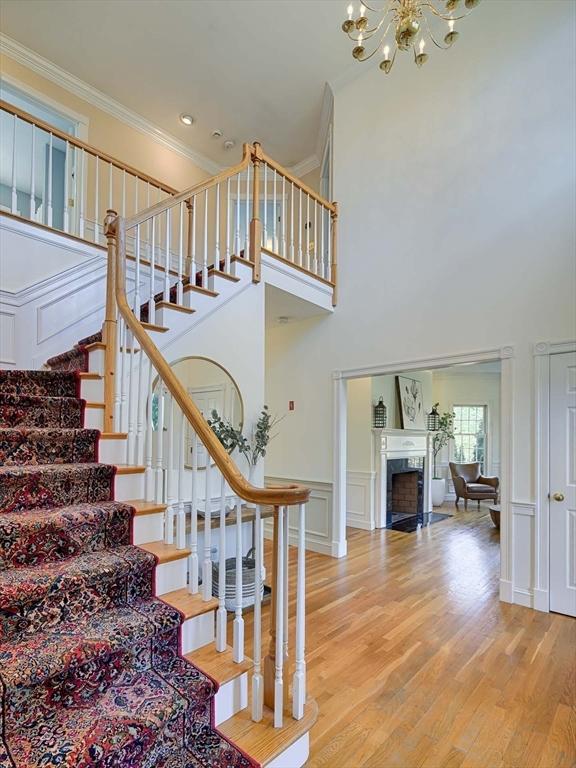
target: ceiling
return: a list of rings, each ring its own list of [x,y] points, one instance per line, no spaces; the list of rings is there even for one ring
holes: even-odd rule
[[[229,165],[239,151],[225,152],[222,140],[233,139],[238,147],[245,141],[260,140],[267,152],[289,167],[315,154],[325,83],[341,77],[353,66],[348,43],[339,30],[346,4],[344,0],[309,2],[302,0],[131,0],[1,0],[0,21],[4,33],[144,117],[218,164]],[[179,123],[180,113],[191,113],[197,122],[190,128]],[[211,138],[214,128],[224,132],[221,140]]]

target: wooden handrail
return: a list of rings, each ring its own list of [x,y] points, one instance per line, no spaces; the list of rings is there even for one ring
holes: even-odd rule
[[[125,273],[125,248],[127,221],[118,216],[115,211],[109,211],[106,220],[106,234],[111,252],[109,261],[115,264],[116,281],[115,290],[118,311],[146,354],[150,362],[180,408],[209,454],[213,459],[231,488],[240,498],[251,503],[262,505],[292,505],[304,503],[309,499],[310,489],[296,484],[283,487],[256,488],[247,481],[222,445],[177,377],[129,306],[126,294]],[[187,199],[180,195],[180,201]],[[218,183],[213,178],[211,183]]]
[[[266,154],[261,151],[260,160],[275,169],[277,173],[284,177],[288,181],[296,186],[326,209],[332,212],[336,211],[335,204],[328,201],[308,186],[300,179],[292,174]]]
[[[177,190],[147,174],[138,170],[133,167],[82,141],[71,135],[66,133],[43,121],[16,107],[3,100],[0,100],[0,110],[7,112],[14,115],[20,119],[33,125],[50,134],[59,138],[97,158],[154,186],[171,195],[177,194]]]

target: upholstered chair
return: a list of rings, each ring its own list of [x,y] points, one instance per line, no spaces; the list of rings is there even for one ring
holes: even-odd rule
[[[479,506],[481,500],[490,500],[497,503],[498,498],[499,478],[495,477],[483,477],[480,470],[481,463],[477,462],[465,464],[461,464],[450,462],[449,465],[456,496],[456,507],[461,497],[465,502],[465,509],[467,509],[467,503],[468,499],[477,500]]]

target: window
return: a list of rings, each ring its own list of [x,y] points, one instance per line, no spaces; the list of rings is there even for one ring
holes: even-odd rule
[[[483,405],[454,405],[453,410],[455,414],[454,427],[453,453],[454,461],[458,463],[469,463],[478,461],[481,465],[481,471],[485,472],[487,437],[486,433],[487,407]]]

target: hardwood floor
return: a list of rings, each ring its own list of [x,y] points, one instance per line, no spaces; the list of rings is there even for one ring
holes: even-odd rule
[[[388,531],[365,532],[349,529],[349,556],[341,561],[307,552],[307,649],[309,694],[317,700],[321,714],[312,731],[309,768],[467,768],[573,768],[576,764],[575,732],[576,646],[576,621],[567,617],[542,613],[498,602],[499,543],[486,506],[478,513],[474,503],[467,513],[446,507],[454,516],[413,534]],[[247,637],[251,636],[251,614],[247,616]],[[291,550],[291,570],[294,574],[295,550]]]

